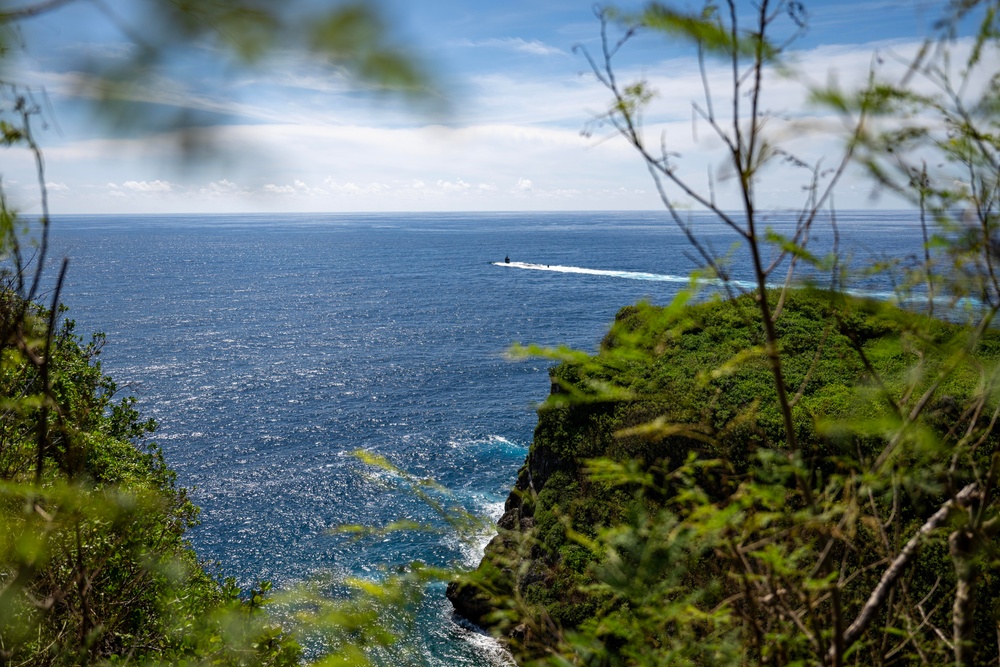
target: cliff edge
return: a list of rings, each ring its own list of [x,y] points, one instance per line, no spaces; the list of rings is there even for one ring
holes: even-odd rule
[[[699,605],[720,609],[734,595],[721,562],[707,553],[667,586],[670,547],[655,543],[651,519],[691,500],[683,494],[696,487],[702,504],[728,505],[751,469],[760,471],[762,456],[783,451],[785,432],[771,369],[762,349],[764,335],[752,296],[675,308],[660,308],[644,304],[622,308],[596,354],[576,356],[551,369],[552,391],[540,410],[532,444],[480,566],[449,584],[446,593],[458,614],[502,636],[520,659],[548,654],[584,625],[606,645],[631,641],[628,628],[639,616],[635,600],[660,589],[682,595],[697,591]],[[848,420],[882,420],[888,407],[872,398],[873,371],[886,383],[903,382],[919,357],[906,343],[915,316],[891,305],[801,289],[786,294],[777,326],[787,384],[796,395],[795,424],[802,458],[811,462],[814,477],[837,473],[851,455],[864,460],[885,445],[881,436],[841,432],[826,426]],[[974,391],[974,379],[945,385],[926,413],[926,426],[941,431],[953,427],[954,407]],[[921,335],[946,339],[958,330],[953,324],[923,318]],[[913,491],[914,521],[935,498]],[[994,332],[987,332],[983,354],[996,356],[1000,345]],[[644,638],[660,648],[663,640],[647,632]],[[932,571],[947,572],[947,560],[933,564]],[[646,560],[661,570],[637,570]]]

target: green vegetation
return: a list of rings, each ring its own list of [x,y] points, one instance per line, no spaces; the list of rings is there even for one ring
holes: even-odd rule
[[[40,307],[27,307],[9,291],[4,291],[0,319],[5,342],[0,359],[0,558],[0,664],[29,665],[138,664],[297,665],[303,661],[300,639],[322,653],[322,664],[362,665],[386,662],[385,649],[403,635],[429,580],[441,580],[443,572],[417,566],[375,582],[358,579],[337,584],[350,593],[332,599],[320,581],[283,593],[285,629],[265,608],[270,600],[270,585],[263,581],[253,590],[240,590],[232,580],[222,581],[200,562],[184,535],[199,515],[155,445],[147,440],[156,425],[140,419],[131,398],[117,400],[115,382],[102,373],[98,359],[104,340],[101,335],[84,344],[69,319],[54,331],[55,318]],[[396,658],[418,659],[403,648],[391,653]]]
[[[522,659],[576,665],[988,665],[998,661],[999,611],[1000,452],[996,451],[1000,385],[996,317],[1000,309],[1000,91],[996,66],[1000,13],[996,1],[949,2],[933,35],[914,54],[875,58],[861,90],[816,86],[814,73],[798,73],[786,50],[807,27],[807,10],[799,1],[765,0],[748,7],[729,0],[686,12],[654,2],[634,15],[602,9],[600,52],[581,50],[612,100],[593,125],[610,128],[632,146],[654,180],[669,220],[683,233],[730,300],[688,307],[684,293],[669,308],[626,307],[595,357],[567,350],[519,349],[564,361],[553,373],[554,392],[540,412],[535,442],[482,568],[450,586],[449,595],[462,613],[500,627]],[[850,165],[861,165],[876,185],[912,201],[923,231],[923,244],[907,256],[861,271],[892,283],[907,310],[846,297],[853,278],[836,246],[820,257],[808,246],[820,224],[838,239],[835,187]],[[693,128],[712,137],[705,150],[719,161],[703,183],[683,166],[684,142],[660,128],[649,138],[642,120],[655,116],[656,92],[646,80],[621,81],[615,60],[639,33],[688,44],[700,63],[703,96],[692,101]],[[783,235],[768,227],[758,196],[771,178],[801,178],[803,200],[784,204],[795,227]],[[779,78],[803,80],[820,117],[772,110],[767,87]],[[843,151],[817,158],[798,155],[795,139],[833,117],[843,131]],[[701,235],[691,208],[711,213],[730,232],[734,246],[721,255]],[[831,292],[793,290],[802,265]],[[731,279],[735,253],[750,267],[752,290]],[[954,41],[960,23],[980,26],[963,45]],[[708,62],[720,62],[728,78],[722,85]],[[737,211],[721,206],[723,192],[740,202]]]
[[[5,291],[0,316],[6,336],[0,359],[0,395],[4,396],[0,446],[0,570],[4,574],[0,602],[0,660],[5,664],[79,664],[118,660],[173,663],[188,660],[228,664],[298,664],[300,648],[261,612],[263,588],[243,594],[230,582],[221,583],[205,571],[185,538],[185,531],[196,522],[198,513],[166,464],[158,448],[145,439],[155,424],[140,419],[130,399],[115,400],[116,384],[102,373],[98,359],[104,340],[99,336],[84,344],[68,319],[47,341],[48,312],[35,307],[22,315],[20,301]]]
[[[43,118],[42,93],[6,71],[1,73],[0,131],[4,147],[26,150],[35,160],[39,200],[38,215],[22,216],[12,209],[0,187],[0,665],[155,664],[296,665],[304,659],[298,641],[262,609],[269,602],[269,583],[242,592],[232,581],[221,581],[199,561],[184,536],[199,515],[155,445],[147,440],[155,425],[140,418],[131,399],[117,399],[115,383],[100,370],[101,335],[86,343],[75,333],[72,321],[62,321],[61,291],[69,260],[53,276],[49,247],[50,220],[43,152],[33,129]],[[205,45],[228,67],[262,65],[270,54],[289,48],[300,50],[373,90],[398,94],[431,110],[443,108],[419,62],[398,44],[372,4],[345,2],[319,8],[308,2],[263,3],[252,0],[189,2],[149,0],[128,8],[148,23],[133,31],[114,7],[97,7],[133,41],[127,57],[82,63],[81,92],[96,105],[97,117],[120,128],[127,122],[177,130],[178,147],[186,157],[206,157],[212,133],[198,131],[198,141],[190,141],[191,118],[154,110],[135,92],[195,42]],[[319,593],[319,583],[290,593],[282,600],[291,612],[286,619],[328,665],[367,665],[403,631],[382,615],[382,609],[412,610],[435,571],[416,567],[378,582],[348,581],[349,597],[332,599]],[[19,28],[24,22],[82,0],[38,0],[0,9],[0,64],[9,66],[22,44]]]
[[[784,52],[807,25],[800,2],[761,0],[750,23],[732,0],[688,14],[654,2],[634,17],[602,10],[602,53],[585,55],[612,102],[596,122],[619,133],[648,167],[671,219],[734,299],[689,305],[687,292],[666,309],[642,305],[623,309],[597,355],[547,351],[565,362],[553,371],[553,394],[540,411],[536,438],[484,564],[448,592],[465,614],[502,627],[521,659],[590,665],[996,665],[1000,612],[997,422],[1000,418],[1000,344],[994,326],[1000,307],[1000,91],[995,56],[1000,11],[995,0],[951,2],[935,36],[893,78],[874,66],[862,90],[812,89],[810,95],[848,129],[837,160],[803,159],[781,141],[803,130],[794,113],[768,112],[765,93],[772,76],[795,76]],[[29,91],[14,88],[0,124],[5,144],[25,147],[36,157],[42,213],[28,224],[0,204],[0,664],[174,663],[293,664],[302,659],[297,641],[261,612],[268,586],[244,593],[204,572],[183,537],[198,515],[147,436],[151,430],[99,369],[100,337],[86,344],[58,316],[65,261],[47,309],[37,305],[48,264],[44,161],[30,128],[39,110]],[[839,256],[817,257],[807,246],[816,225],[828,224],[836,237],[835,186],[852,162],[918,207],[925,235],[910,264],[888,267],[902,297],[921,297],[912,311],[844,296],[850,279]],[[646,81],[619,83],[613,59],[640,30],[690,43],[703,67],[704,99],[693,103],[695,123],[714,136],[727,180],[690,181],[669,135],[648,142],[641,121],[657,97]],[[411,606],[435,572],[419,568],[377,584],[358,580],[353,598],[335,603],[314,590],[294,592],[287,602],[332,665],[386,661],[396,632],[380,623],[383,608]],[[112,102],[169,53],[214,24],[243,39],[221,44],[242,59],[254,60],[289,33],[280,15],[254,2],[194,3],[152,0],[149,6],[165,19],[164,39],[100,85]],[[422,80],[417,69],[387,50],[376,17],[355,3],[307,25],[310,46],[372,81],[412,91]],[[787,236],[768,229],[757,200],[762,178],[786,168],[803,175],[803,199]],[[728,259],[702,240],[688,207],[711,211],[724,224],[751,267],[754,288],[741,295]],[[55,0],[0,14],[5,29],[73,0]],[[791,289],[799,265],[829,278],[830,292]],[[960,22],[978,19],[980,28],[959,58],[952,39]],[[732,78],[720,96],[704,67],[719,58]],[[420,480],[407,479],[432,507],[446,511]],[[737,213],[718,204],[722,188],[738,195]]]
[[[848,576],[837,584],[837,615],[850,619],[860,613],[891,552],[883,541],[909,537],[947,498],[947,490],[975,479],[974,467],[988,468],[998,437],[988,429],[988,417],[999,404],[994,390],[975,421],[954,411],[983,392],[982,373],[1000,361],[1000,334],[987,331],[976,352],[954,369],[927,410],[910,426],[921,435],[895,455],[882,478],[866,473],[899,419],[894,404],[884,398],[910,384],[917,363],[933,374],[967,338],[964,328],[879,303],[814,291],[787,292],[778,328],[787,377],[795,391],[796,425],[800,451],[789,460],[770,370],[752,297],[666,308],[641,304],[622,309],[596,356],[570,360],[553,369],[553,393],[540,409],[535,439],[496,540],[464,591],[453,586],[453,598],[482,596],[482,618],[506,630],[523,657],[542,656],[553,650],[589,655],[594,664],[663,664],[666,658],[713,664],[750,657],[764,664],[808,660],[812,650],[780,605],[802,605],[802,600],[774,600],[751,612],[744,586],[775,586],[784,578],[816,596],[815,619],[798,619],[821,636],[833,632],[832,574],[821,563],[835,562]],[[945,550],[928,544],[911,563],[905,587],[938,626],[947,626],[955,575]],[[986,655],[996,655],[994,605],[1000,602],[998,583],[989,575],[980,583],[976,642]],[[907,637],[904,617],[884,613],[859,641],[855,658],[862,664],[878,664],[884,636]],[[947,432],[982,429],[970,467],[939,446]],[[757,645],[744,621],[756,614],[770,641]],[[794,492],[798,475],[815,491],[812,503]],[[736,558],[746,558],[754,570],[741,573]]]

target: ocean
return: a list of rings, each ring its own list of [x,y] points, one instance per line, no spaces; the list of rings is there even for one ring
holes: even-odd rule
[[[379,526],[400,518],[434,522],[434,514],[383,471],[364,465],[353,453],[360,449],[383,456],[407,473],[439,482],[455,502],[481,516],[497,518],[531,441],[537,404],[547,396],[549,360],[508,358],[511,343],[570,346],[593,352],[619,307],[641,300],[668,303],[700,264],[684,237],[661,212],[56,216],[52,227],[53,254],[71,259],[63,299],[80,333],[104,331],[109,341],[101,355],[102,366],[159,426],[154,438],[201,510],[201,524],[190,535],[198,554],[246,587],[266,578],[280,588],[317,576],[378,576],[383,568],[418,560],[435,565],[474,567],[490,533],[469,544],[448,531],[397,533],[358,540],[331,532],[344,524]],[[426,665],[504,665],[504,655],[490,639],[454,618],[441,585],[428,591],[412,641]],[[850,212],[838,214],[841,247],[861,263],[873,258],[900,258],[921,253],[920,230],[913,212]],[[716,251],[733,253],[731,270],[738,280],[751,278],[732,232],[707,216],[696,217],[699,231]],[[821,249],[831,247],[834,234],[820,224],[812,236]],[[767,224],[787,232],[790,217],[773,213]]]

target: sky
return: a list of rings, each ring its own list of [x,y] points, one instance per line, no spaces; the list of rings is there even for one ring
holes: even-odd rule
[[[253,68],[237,65],[210,42],[187,43],[129,94],[133,104],[112,113],[96,111],[84,84],[95,63],[115,64],[134,49],[134,40],[155,39],[158,28],[135,0],[82,0],[22,23],[0,75],[31,92],[43,111],[34,136],[43,150],[50,209],[56,213],[111,213],[600,210],[653,210],[661,207],[660,196],[639,154],[609,128],[594,123],[611,98],[591,72],[581,49],[600,54],[600,27],[591,0],[387,0],[379,5],[394,37],[431,75],[446,104],[428,104],[401,96],[376,94],[340,70],[332,70],[292,49],[281,48]],[[805,160],[835,166],[842,151],[842,124],[822,110],[804,105],[808,86],[833,81],[848,87],[862,82],[873,62],[890,68],[914,52],[940,14],[943,2],[915,0],[807,0],[808,30],[792,47],[793,77],[768,77],[765,101],[772,141]],[[619,81],[645,80],[656,94],[644,116],[644,130],[651,144],[667,146],[681,174],[700,192],[712,188],[724,208],[739,205],[720,148],[705,124],[693,122],[692,102],[705,102],[695,54],[686,46],[661,34],[641,34],[622,48],[615,61]],[[0,172],[8,199],[26,212],[39,211],[37,179],[31,153],[7,148]],[[805,171],[778,164],[761,175],[758,193],[761,208],[791,208],[802,202]],[[900,208],[905,202],[874,189],[858,170],[850,170],[836,191],[836,204],[843,209]],[[710,61],[706,72],[717,109],[728,108],[724,64]],[[695,10],[696,3],[677,3],[679,8]],[[181,128],[166,120],[184,118]]]

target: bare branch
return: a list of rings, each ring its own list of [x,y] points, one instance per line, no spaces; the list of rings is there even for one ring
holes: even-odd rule
[[[897,580],[909,563],[923,541],[946,520],[952,510],[971,497],[978,489],[977,484],[973,483],[965,487],[941,506],[939,510],[932,515],[911,538],[883,575],[860,612],[844,633],[842,644],[845,652],[859,639],[873,619],[876,613],[894,586]],[[828,659],[835,660],[836,645],[832,645],[827,653]]]

